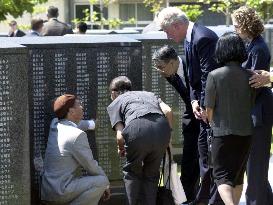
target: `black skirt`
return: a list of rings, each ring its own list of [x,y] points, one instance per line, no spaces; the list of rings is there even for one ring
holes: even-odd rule
[[[218,136],[213,138],[212,147],[212,155],[213,171],[213,175],[215,182],[218,186],[222,184],[226,184],[234,187],[238,185],[243,185],[244,173],[246,169],[246,166],[249,155],[251,144],[251,136],[225,135],[227,136]]]

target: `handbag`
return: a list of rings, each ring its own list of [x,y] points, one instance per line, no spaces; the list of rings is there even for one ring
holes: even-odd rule
[[[166,181],[167,182],[163,185],[165,186],[160,186],[164,174],[165,160],[166,154],[165,152],[163,159],[163,164],[162,171],[160,177],[158,188],[156,201],[156,205],[175,205],[171,190],[167,188],[167,185],[168,183],[170,188],[170,174],[168,174]],[[171,163],[169,163],[169,173],[172,173],[171,172]],[[171,156],[169,154],[169,161]]]
[[[174,199],[175,204],[178,205],[182,204],[182,203],[187,201],[186,195],[183,188],[180,178],[177,171],[177,163],[171,161],[171,165],[170,180],[170,190],[172,191],[172,195]],[[171,155],[171,152],[168,152],[169,155]]]

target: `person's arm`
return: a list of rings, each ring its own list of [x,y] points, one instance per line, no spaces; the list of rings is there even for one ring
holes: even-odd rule
[[[209,123],[211,123],[213,115],[213,111],[214,111],[212,108],[206,107],[206,112],[207,118]]]
[[[199,58],[200,59],[201,77],[201,98],[199,103],[200,108],[204,108],[205,91],[206,87],[207,78],[209,73],[210,72],[218,67],[218,66],[214,58],[215,47],[216,45],[217,39],[211,38],[205,38],[201,39],[197,46]]]
[[[162,101],[161,101],[159,105],[167,120],[172,131],[173,125],[173,113],[171,109],[167,104]],[[172,149],[172,138],[170,135],[170,139],[169,144],[170,149]]]
[[[122,122],[118,122],[114,127],[114,128],[116,131],[116,137],[118,149],[118,152],[121,157],[124,157],[125,155],[125,146],[124,148],[125,143],[124,139],[122,135],[122,132],[124,128],[124,126]]]
[[[82,120],[78,123],[77,128],[82,130],[83,131],[90,130],[94,130],[95,128],[95,120],[91,119],[92,120]]]
[[[170,127],[172,130],[173,124],[173,113],[170,107],[162,101],[161,100],[160,105],[159,103],[161,109],[168,121]]]
[[[104,172],[100,166],[99,166],[97,161],[93,158],[93,155],[88,142],[87,136],[85,132],[82,132],[77,138],[71,147],[71,152],[73,156],[78,162],[88,173],[89,174],[93,176],[100,175],[106,176]]]
[[[206,107],[206,117],[209,123],[212,121],[214,108],[215,107],[216,97],[216,84],[214,79],[212,75],[213,74],[209,74],[207,80],[205,91],[205,99],[204,104]]]

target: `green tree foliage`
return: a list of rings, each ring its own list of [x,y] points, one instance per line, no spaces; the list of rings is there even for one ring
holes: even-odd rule
[[[7,15],[10,15],[16,18],[20,16],[25,12],[27,12],[32,13],[34,10],[34,6],[40,3],[48,2],[46,1],[48,0],[0,0],[0,21],[5,20]]]
[[[190,21],[195,21],[199,18],[198,17],[202,16],[202,15],[204,11],[202,9],[202,5],[182,5],[178,7],[182,9],[181,10],[185,12],[188,17]]]
[[[248,0],[247,3],[247,5],[253,8],[258,12],[265,22],[266,22],[271,18],[273,17],[273,1],[271,0]]]
[[[161,10],[161,9],[163,6],[164,1],[162,0],[143,0],[144,5],[149,8],[151,9],[149,10],[153,13],[156,13]]]
[[[209,0],[197,0],[193,2],[198,3],[196,4],[192,4],[193,1],[192,0],[187,0],[180,4],[182,5],[177,7],[184,11],[191,21],[196,21],[198,17],[199,17],[203,14],[202,5],[202,4],[206,4],[210,2]],[[144,3],[146,7],[150,8],[150,10],[152,13],[156,13],[160,11],[162,8],[166,7],[166,0],[143,0],[143,4]]]
[[[230,23],[230,17],[233,11],[241,6],[245,6],[243,5],[249,6],[255,9],[260,15],[265,22],[272,18],[273,14],[273,1],[271,0],[220,0],[216,3],[213,3],[210,9],[210,10],[214,12],[223,13],[226,17],[226,25],[229,25]]]

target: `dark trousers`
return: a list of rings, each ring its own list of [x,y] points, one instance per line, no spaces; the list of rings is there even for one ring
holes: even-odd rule
[[[268,180],[268,171],[269,167],[270,151],[272,131],[272,124],[269,123],[268,125],[262,125],[254,128],[253,141],[247,166],[247,176],[248,184],[246,192],[246,199],[247,205],[273,205],[273,195],[271,187]]]
[[[183,144],[183,151],[181,167],[181,182],[183,186],[187,198],[187,202],[191,202],[191,201],[195,200],[199,185],[200,177],[199,171],[198,150],[198,143],[199,129],[200,131],[199,125],[199,121],[195,118],[193,114],[187,114],[187,111],[183,116],[183,128],[182,126],[183,131],[183,135],[184,139]]]
[[[123,130],[122,134],[125,140],[126,158],[126,163],[123,168],[125,187],[129,205],[134,205],[138,204],[145,205],[156,205],[156,198],[159,175],[159,169],[162,158],[169,143],[171,133],[169,125],[165,117],[157,114],[149,114],[134,120]]]
[[[225,205],[224,204],[218,192],[217,187],[214,181],[212,174],[212,168],[210,168],[208,158],[208,148],[207,133],[207,129],[208,131],[209,127],[207,124],[202,121],[200,121],[200,132],[198,140],[199,160],[200,171],[201,181],[198,193],[197,192],[196,202],[202,202],[206,204],[223,205]]]

